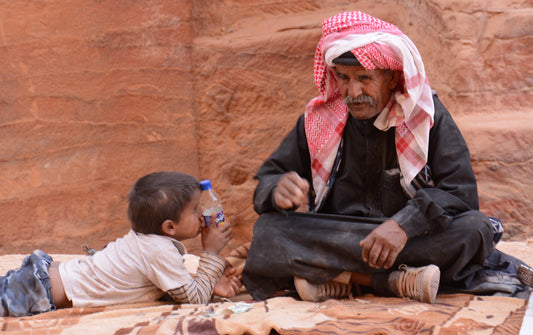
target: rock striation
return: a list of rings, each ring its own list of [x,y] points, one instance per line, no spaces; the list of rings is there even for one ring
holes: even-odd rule
[[[0,254],[25,253],[38,248],[54,253],[80,253],[83,243],[99,249],[129,229],[126,213],[127,192],[141,175],[158,170],[178,170],[211,180],[224,201],[225,213],[234,226],[235,238],[230,247],[250,240],[256,215],[252,206],[255,172],[291,128],[309,100],[317,95],[312,72],[314,51],[321,34],[320,21],[343,10],[361,10],[395,24],[415,42],[421,52],[432,87],[456,119],[470,147],[474,168],[478,179],[481,210],[504,221],[507,240],[523,240],[531,236],[533,161],[533,115],[531,111],[533,78],[533,4],[532,0],[473,1],[445,0],[417,1],[382,0],[340,1],[290,0],[282,1],[230,0],[90,1],[71,0],[42,2],[10,1],[0,3],[0,217],[4,225],[0,231]],[[187,242],[191,252],[200,247],[197,239]]]

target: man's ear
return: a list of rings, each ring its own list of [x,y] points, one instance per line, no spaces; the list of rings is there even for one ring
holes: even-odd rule
[[[176,223],[171,220],[167,219],[162,223],[161,228],[162,232],[167,235],[174,235],[176,231],[177,227],[177,223]]]
[[[394,90],[397,86],[403,72],[395,70],[393,70],[391,74],[391,77],[389,89]]]

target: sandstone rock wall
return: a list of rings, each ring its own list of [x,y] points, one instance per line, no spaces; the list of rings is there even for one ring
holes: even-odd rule
[[[85,1],[76,0],[39,2],[18,0],[0,3],[0,208],[3,226],[0,232],[0,253],[27,252],[36,247],[55,253],[78,253],[83,243],[98,248],[129,230],[125,214],[127,192],[138,177],[155,170],[180,170],[202,178],[210,178],[224,200],[226,214],[235,227],[234,245],[249,240],[255,215],[251,203],[255,182],[252,177],[263,160],[274,150],[302,112],[306,102],[317,94],[312,77],[313,58],[322,20],[343,10],[362,10],[396,24],[416,43],[423,57],[431,84],[458,122],[470,146],[475,171],[478,177],[482,210],[503,220],[508,228],[506,239],[525,239],[529,232],[529,219],[532,213],[532,118],[531,114],[533,1],[481,1],[436,0],[430,1],[316,1],[312,0],[262,1],[237,0]],[[193,252],[199,245],[198,239],[187,243]]]

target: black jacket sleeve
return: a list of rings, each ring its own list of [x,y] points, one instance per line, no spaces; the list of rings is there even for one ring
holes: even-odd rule
[[[258,171],[255,178],[260,180],[254,194],[254,208],[257,213],[260,214],[270,211],[284,211],[277,206],[273,200],[273,191],[282,175],[287,172],[294,171],[301,177],[307,179],[311,186],[310,156],[308,150],[304,126],[304,115],[300,115],[296,125],[281,143],[279,147],[264,163]]]
[[[472,209],[479,210],[479,204],[476,179],[471,165],[469,149],[459,129],[450,114],[434,94],[435,112],[434,124],[430,132],[429,145],[428,164],[431,170],[435,187],[418,189],[413,199],[409,200],[404,208],[394,215],[392,219],[399,223],[410,238],[427,234],[443,228],[458,214]]]

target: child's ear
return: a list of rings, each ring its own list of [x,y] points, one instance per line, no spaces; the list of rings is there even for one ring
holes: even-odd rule
[[[171,220],[167,219],[162,223],[161,228],[164,234],[169,235],[174,235],[176,231],[177,227],[177,223],[176,223]]]

